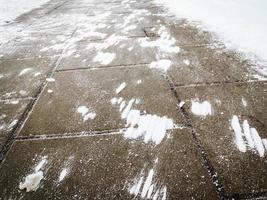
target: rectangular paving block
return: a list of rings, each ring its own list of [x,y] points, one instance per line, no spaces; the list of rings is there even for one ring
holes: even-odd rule
[[[26,108],[29,102],[29,100],[8,100],[4,101],[0,101],[0,150],[1,150],[4,144],[11,133],[13,129],[17,124],[22,115]]]
[[[4,200],[9,199],[126,199],[217,199],[215,188],[207,174],[206,170],[202,165],[200,155],[192,141],[192,136],[186,129],[173,131],[165,141],[156,146],[142,142],[142,140],[131,140],[127,139],[121,134],[115,134],[111,135],[53,139],[45,140],[17,141],[14,145],[0,169],[0,198]],[[33,177],[36,177],[35,191],[29,191],[34,188],[28,187],[25,183],[25,179]]]
[[[184,107],[192,120],[193,125],[207,152],[209,158],[217,171],[223,186],[228,194],[241,194],[263,192],[267,192],[267,165],[266,161],[267,153],[267,136],[266,127],[267,117],[266,113],[267,95],[267,86],[266,82],[260,82],[256,83],[232,84],[192,87],[182,87],[177,89],[180,99],[185,102]]]
[[[250,61],[244,59],[240,55],[229,50],[229,51],[222,47],[221,48],[211,45],[212,46],[192,47],[181,47],[180,52],[175,55],[171,57],[172,65],[168,71],[173,81],[177,85],[185,85],[207,83],[230,82],[243,81],[263,79],[267,79],[267,77],[258,70],[260,66]]]
[[[68,49],[64,52],[63,57],[59,65],[58,70],[62,70],[75,69],[95,67],[100,67],[122,65],[128,65],[145,64],[150,63],[156,60],[156,48],[152,47],[142,47],[141,42],[139,38],[128,38],[124,36],[119,36],[115,34],[103,40],[94,41],[92,42],[75,45]],[[149,42],[149,38],[144,38],[147,39]]]
[[[31,97],[35,96],[43,82],[44,82],[48,72],[52,70],[55,59],[47,58],[34,58],[32,59],[13,59],[9,60],[9,59],[0,60],[0,83],[1,87],[0,92],[0,96],[2,99],[22,97]]]
[[[39,99],[30,116],[20,134],[22,135],[62,134],[71,132],[92,131],[100,131],[118,129],[126,126],[126,117],[129,110],[136,109],[143,115],[154,114],[160,117],[166,116],[168,118],[172,119],[174,123],[181,124],[182,120],[181,116],[176,109],[176,101],[169,88],[167,83],[158,71],[150,69],[146,66],[136,66],[134,67],[121,67],[91,70],[82,70],[62,72],[57,72],[54,78],[56,82],[50,82]]]

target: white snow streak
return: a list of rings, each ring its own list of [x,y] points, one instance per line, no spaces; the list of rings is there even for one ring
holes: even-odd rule
[[[126,87],[126,83],[124,82],[120,84],[120,85],[116,90],[116,94],[118,94]]]
[[[234,131],[235,135],[235,142],[237,147],[241,152],[245,152],[249,149],[255,149],[261,158],[262,156],[263,158],[265,151],[267,151],[266,141],[267,141],[266,139],[262,139],[256,129],[254,128],[249,125],[247,120],[244,120],[242,127],[241,126],[238,118],[235,114],[232,118],[231,122],[231,126]]]

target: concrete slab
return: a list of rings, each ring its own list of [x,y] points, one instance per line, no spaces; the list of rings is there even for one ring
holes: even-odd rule
[[[140,42],[138,38],[128,38],[114,34],[104,40],[95,41],[88,44],[86,43],[80,44],[73,46],[67,50],[63,56],[64,57],[61,61],[57,70],[78,69],[83,68],[100,67],[120,65],[150,64],[152,62],[156,60],[156,48],[152,47],[141,47]]]
[[[1,75],[0,82],[1,88],[0,92],[0,96],[2,99],[22,97],[34,97],[37,92],[47,76],[48,72],[52,70],[55,59],[48,58],[44,59],[40,58],[34,58],[32,59],[22,59],[16,60],[18,59],[8,60],[0,60],[0,77]]]
[[[246,60],[236,53],[228,51],[224,48],[219,48],[215,46],[211,45],[212,46],[190,47],[181,47],[180,52],[175,55],[171,58],[173,65],[168,72],[172,78],[175,84],[180,85],[198,84],[209,83],[228,82],[243,81],[263,79],[267,79],[267,77],[258,70],[259,65],[250,61]]]
[[[193,143],[190,133],[185,130],[178,130],[170,134],[170,137],[161,144],[157,146],[146,144],[139,140],[133,141],[124,138],[123,135],[113,135],[86,137],[53,139],[49,140],[21,141],[17,141],[0,169],[0,185],[5,185],[5,187],[0,187],[0,196],[4,199],[113,199],[151,199],[156,197],[164,199],[216,199],[217,197],[213,186],[206,172],[201,163],[200,157]],[[40,182],[39,188],[33,192],[28,192],[19,189],[19,185],[24,181],[27,175],[38,172],[43,172],[44,177]]]
[[[29,103],[29,100],[8,100],[4,101],[0,101],[0,146],[0,150],[1,150],[8,137],[11,133],[13,129],[17,124],[28,103]]]
[[[186,102],[184,106],[190,117],[197,132],[212,163],[219,174],[220,179],[227,193],[232,194],[254,193],[267,191],[267,164],[266,162],[267,150],[266,146],[259,150],[262,145],[262,139],[267,139],[266,124],[267,118],[266,114],[267,92],[267,82],[260,82],[256,83],[232,84],[192,87],[183,87],[176,89],[182,101]],[[210,113],[209,104],[211,105],[211,115],[204,116],[198,115]],[[258,133],[260,137],[256,137],[255,129]],[[252,140],[245,138],[252,138]]]
[[[165,116],[174,120],[175,123],[182,123],[181,116],[176,109],[176,100],[172,95],[168,85],[158,71],[152,70],[145,66],[138,66],[134,67],[124,67],[93,70],[83,70],[63,72],[56,73],[55,82],[50,82],[38,102],[20,134],[22,135],[62,134],[71,132],[94,131],[112,130],[125,127],[125,121],[122,117],[122,110],[119,112],[120,104],[128,105],[132,99],[136,100],[132,107],[141,111],[141,113],[155,114],[162,117]],[[116,95],[116,90],[124,81],[126,85],[124,90]],[[123,98],[119,104],[112,105],[111,99],[118,98]],[[84,117],[89,113],[97,115],[92,119]],[[50,89],[52,93],[48,93]]]

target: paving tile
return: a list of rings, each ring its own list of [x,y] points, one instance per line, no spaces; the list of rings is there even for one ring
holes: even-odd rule
[[[259,151],[262,141],[261,139],[267,138],[266,125],[267,118],[266,114],[267,92],[266,82],[259,82],[257,83],[233,84],[218,85],[214,86],[184,87],[178,88],[177,91],[182,101],[186,102],[184,106],[192,119],[193,124],[208,154],[208,156],[218,173],[222,183],[225,189],[228,194],[267,192],[267,165],[266,161],[267,151],[267,146]],[[211,105],[211,115],[204,116],[202,115],[210,113],[209,104]],[[258,133],[260,137],[256,137],[255,129]],[[260,154],[261,150],[266,153]]]
[[[202,165],[200,157],[193,143],[190,133],[186,129],[173,131],[168,138],[159,145],[146,144],[139,140],[133,140],[125,139],[122,134],[101,136],[53,139],[47,140],[23,141],[16,141],[0,170],[0,185],[5,186],[0,188],[1,199],[109,199],[151,199],[156,196],[158,191],[158,198],[163,199],[216,199],[215,187],[211,183],[206,171]],[[38,189],[34,192],[27,192],[19,189],[20,182],[24,182],[26,175],[38,172],[43,172],[44,177],[41,181]],[[138,182],[140,182],[140,188],[138,189]],[[67,172],[64,177],[64,171]]]
[[[162,117],[166,116],[172,119],[178,124],[182,123],[181,117],[176,108],[176,100],[172,95],[165,80],[161,76],[161,74],[144,66],[133,67],[113,68],[94,70],[83,70],[63,72],[56,73],[55,82],[50,82],[39,100],[25,126],[20,134],[25,135],[61,134],[70,132],[93,131],[113,130],[125,127],[125,122],[121,117],[120,105],[112,105],[111,99],[122,97],[127,106],[131,99],[137,99],[133,106],[133,108],[149,114],[155,114]],[[116,95],[116,90],[123,82],[127,83],[125,89]],[[92,120],[89,119],[85,120],[86,113],[95,113],[96,117]],[[84,115],[83,111],[79,111],[79,107],[85,109],[84,106],[89,109]],[[52,93],[48,93],[48,90],[52,90]]]
[[[180,52],[171,58],[173,62],[173,66],[170,68],[169,73],[173,80],[175,84],[180,85],[184,85],[204,83],[221,82],[228,82],[243,81],[263,79],[267,79],[267,77],[262,74],[259,69],[260,65],[257,64],[244,59],[238,54],[227,50],[223,48],[219,48],[215,46],[211,45],[212,46],[192,47],[181,47]]]
[[[0,74],[1,78],[0,79],[1,90],[0,91],[0,97],[3,99],[9,98],[26,97],[32,97],[36,94],[43,82],[44,82],[48,72],[52,70],[53,66],[53,62],[55,62],[55,59],[46,58],[46,59],[35,58],[33,59],[24,59],[16,60],[18,59],[8,60],[0,60],[0,68],[1,66]]]
[[[1,150],[8,137],[12,130],[17,124],[28,103],[29,103],[29,100],[8,100],[6,101],[1,101],[0,104],[0,150]]]
[[[138,38],[128,38],[114,34],[106,39],[93,42],[75,45],[67,50],[63,56],[64,57],[61,61],[59,65],[58,70],[76,69],[85,68],[96,67],[111,66],[120,65],[124,65],[145,64],[150,63],[156,60],[156,48],[150,47],[141,47],[140,42]]]

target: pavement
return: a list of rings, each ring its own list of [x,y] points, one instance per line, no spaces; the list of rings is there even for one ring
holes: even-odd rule
[[[178,19],[162,7],[154,4],[152,0],[101,0],[97,1],[81,0],[53,0],[38,8],[17,18],[15,22],[7,26],[8,30],[16,27],[17,31],[8,42],[0,45],[0,161],[0,199],[164,199],[267,199],[267,77],[262,72],[267,63],[258,63],[245,57],[241,53],[227,48],[213,33],[201,30],[197,22],[190,22],[185,19]]]

